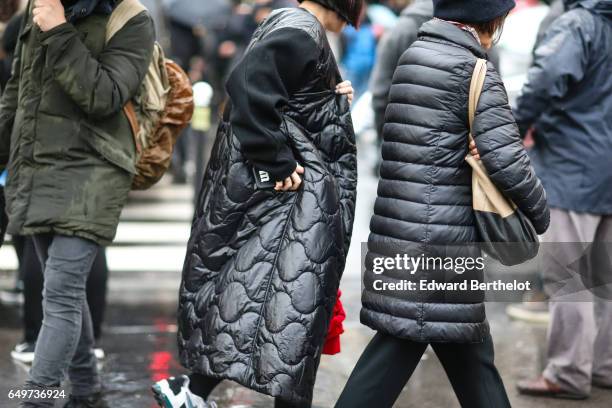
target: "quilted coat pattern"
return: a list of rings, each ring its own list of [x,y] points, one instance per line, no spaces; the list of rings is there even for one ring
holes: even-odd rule
[[[468,151],[468,96],[471,77],[477,58],[486,58],[485,52],[474,37],[451,24],[440,20],[431,20],[423,25],[418,39],[401,57],[393,79],[383,132],[384,140],[382,148],[383,161],[368,246],[361,318],[364,324],[397,337],[424,342],[482,342],[489,330],[485,315],[484,294],[480,292],[446,291],[376,291],[372,282],[379,279],[385,282],[432,280],[443,282],[484,279],[483,271],[475,270],[459,275],[455,271],[439,270],[421,270],[414,274],[401,270],[387,270],[381,275],[372,273],[374,257],[393,256],[399,252],[411,256],[446,257],[448,249],[444,245],[461,245],[479,242],[472,209],[471,171],[464,159]],[[489,62],[487,76],[476,114],[474,135],[483,163],[496,186],[513,201],[530,219],[539,234],[547,229],[549,218],[545,192],[530,163],[530,159],[523,148],[501,79]],[[466,245],[454,255],[480,257],[480,250],[474,246]]]
[[[356,193],[356,163],[354,134],[347,100],[331,91],[339,79],[336,66],[322,29],[314,17],[302,10],[286,9],[270,23],[264,23],[255,35],[253,42],[277,27],[290,26],[308,31],[320,46],[321,56],[318,74],[291,97],[284,111],[283,128],[297,159],[306,169],[300,191],[287,193],[257,189],[249,163],[245,159],[229,122],[220,124],[210,163],[205,176],[188,246],[180,292],[178,341],[181,361],[187,368],[214,378],[230,379],[258,391],[298,403],[310,402],[318,364],[332,313],[350,241]]]

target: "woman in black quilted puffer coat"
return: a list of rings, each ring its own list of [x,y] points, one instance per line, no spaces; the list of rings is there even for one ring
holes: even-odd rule
[[[478,58],[486,59],[486,51],[502,28],[507,14],[514,6],[514,0],[434,0],[435,18],[422,26],[417,40],[401,57],[393,79],[383,132],[381,176],[368,245],[361,317],[362,323],[378,331],[358,362],[337,404],[337,408],[391,408],[430,344],[444,367],[462,407],[469,408],[505,408],[510,406],[503,383],[494,364],[494,350],[486,317],[483,292],[420,288],[420,281],[443,283],[482,282],[484,269],[473,266],[462,274],[460,268],[421,267],[413,274],[400,266],[381,271],[376,267],[378,260],[398,254],[414,257],[449,258],[458,262],[464,255],[478,260],[481,254],[476,244],[478,237],[472,208],[471,169],[464,159],[468,151],[468,101],[471,78]],[[522,145],[502,81],[492,64],[488,63],[486,78],[476,113],[473,129],[476,145],[471,153],[480,158],[495,185],[529,218],[539,234],[548,228],[549,216],[545,192]],[[395,290],[381,284],[407,281],[416,285],[413,289]]]
[[[192,374],[160,381],[152,387],[162,407],[207,407],[206,397],[221,380],[232,380],[254,390],[276,397],[275,407],[310,407],[317,368],[333,311],[351,237],[356,191],[356,149],[349,107],[353,87],[342,80],[326,37],[326,30],[341,31],[347,22],[355,25],[361,12],[362,0],[318,0],[302,2],[301,7],[282,9],[275,12],[258,28],[245,55],[232,72],[226,85],[231,101],[219,129],[203,184],[188,246],[180,290],[178,342],[181,362]]]

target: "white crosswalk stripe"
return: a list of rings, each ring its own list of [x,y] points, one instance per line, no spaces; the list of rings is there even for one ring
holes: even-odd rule
[[[175,295],[178,288],[180,272],[182,267],[193,214],[193,194],[191,185],[175,186],[165,179],[150,190],[130,193],[130,199],[122,214],[115,241],[107,250],[107,260],[111,274],[110,286],[111,292],[132,290],[137,286],[152,295],[157,290]],[[18,268],[18,259],[9,240],[0,250],[0,287],[8,286],[14,281],[13,272]],[[5,279],[8,285],[3,285]]]

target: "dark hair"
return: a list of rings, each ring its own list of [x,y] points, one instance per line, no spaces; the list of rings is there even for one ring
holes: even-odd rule
[[[334,11],[344,20],[349,24],[358,28],[361,15],[364,4],[364,0],[311,0],[323,6]],[[299,4],[305,0],[298,0]]]
[[[15,14],[16,14],[19,9],[20,4],[20,0],[3,0],[0,4],[0,22],[6,22]]]
[[[500,36],[504,26],[508,13],[500,16],[490,21],[482,23],[470,23],[471,26],[475,28],[478,32],[490,35],[491,36]]]

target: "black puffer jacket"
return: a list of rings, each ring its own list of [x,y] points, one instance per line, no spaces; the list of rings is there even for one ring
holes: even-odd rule
[[[251,170],[229,121],[220,125],[209,166],[206,173],[188,247],[180,291],[179,344],[181,362],[189,369],[215,378],[230,379],[258,391],[287,400],[303,403],[311,399],[318,364],[334,304],[350,241],[356,193],[356,148],[347,98],[334,94],[335,85],[341,80],[323,29],[314,16],[302,9],[284,9],[271,16],[254,35],[254,42],[283,27],[305,30],[318,45],[319,57],[317,68],[303,78],[302,85],[281,108],[283,114],[282,129],[296,158],[305,168],[302,186],[298,192],[278,193],[270,189],[256,190]]]
[[[464,244],[478,241],[472,210],[471,169],[466,163],[468,128],[468,95],[471,78],[477,58],[485,58],[485,52],[472,35],[447,22],[433,19],[422,26],[419,38],[402,56],[394,76],[384,128],[383,162],[368,247],[361,319],[368,326],[401,338],[426,342],[481,342],[488,331],[482,292],[405,290],[401,291],[379,291],[372,286],[375,280],[386,282],[433,280],[440,282],[475,279],[482,281],[484,272],[476,270],[459,275],[454,271],[422,270],[412,275],[402,270],[388,270],[381,275],[373,273],[373,258],[393,256],[398,252],[414,257],[422,256],[441,257],[445,255],[439,244]],[[482,160],[493,181],[530,218],[539,234],[547,229],[549,217],[545,193],[522,146],[502,81],[490,62],[475,121],[474,134]],[[480,257],[478,248],[466,247],[460,251],[463,256]]]

